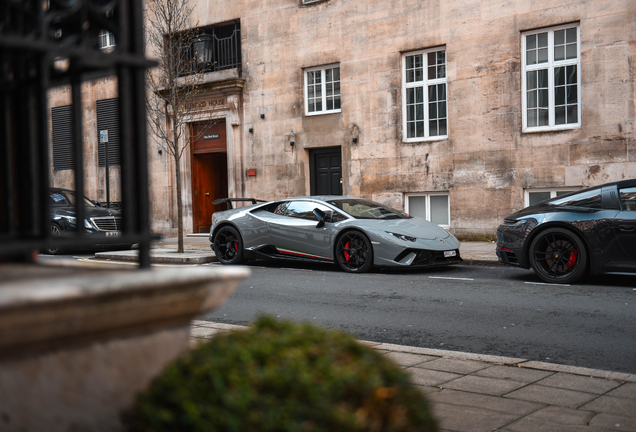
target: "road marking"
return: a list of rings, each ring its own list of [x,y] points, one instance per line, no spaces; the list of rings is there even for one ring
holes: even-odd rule
[[[456,280],[473,281],[475,280],[471,278],[467,278],[449,277],[441,277],[429,276],[429,278],[434,279],[439,279]]]
[[[568,284],[555,284],[549,283],[531,282],[524,282],[527,284],[543,285],[556,286],[571,286]]]

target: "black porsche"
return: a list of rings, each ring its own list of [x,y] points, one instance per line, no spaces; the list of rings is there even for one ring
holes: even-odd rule
[[[636,274],[636,178],[580,190],[538,203],[506,217],[497,230],[497,255],[500,262],[528,269],[532,268],[543,281],[550,283],[572,283],[578,280],[587,272],[591,274],[608,273],[623,273]]]

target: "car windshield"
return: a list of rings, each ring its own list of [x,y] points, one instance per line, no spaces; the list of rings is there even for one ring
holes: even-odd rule
[[[328,203],[338,208],[356,219],[405,219],[412,218],[408,214],[378,203],[361,199],[341,199],[337,200],[328,201]]]
[[[52,191],[50,194],[50,200],[49,205],[52,207],[71,207],[75,206],[76,200],[76,194],[72,191]],[[84,203],[86,207],[97,207],[93,202],[86,198],[84,198]]]

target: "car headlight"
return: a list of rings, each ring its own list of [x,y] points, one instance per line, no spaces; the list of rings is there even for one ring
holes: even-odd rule
[[[61,218],[66,220],[69,224],[74,225],[76,225],[76,219],[75,217],[67,216],[61,216]]]
[[[408,241],[415,242],[417,239],[414,237],[396,233],[388,232],[387,233],[392,235],[397,238],[404,241]]]
[[[85,219],[84,222],[84,226],[89,229],[95,228],[94,227],[90,220],[89,219]]]

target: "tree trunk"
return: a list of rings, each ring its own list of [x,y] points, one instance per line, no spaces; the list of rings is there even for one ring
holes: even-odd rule
[[[177,253],[184,253],[183,230],[183,214],[182,191],[181,183],[180,160],[180,156],[178,142],[178,133],[175,126],[177,123],[173,120],[173,142],[175,150],[174,154],[175,168],[176,182],[177,204],[178,233],[178,242]]]

